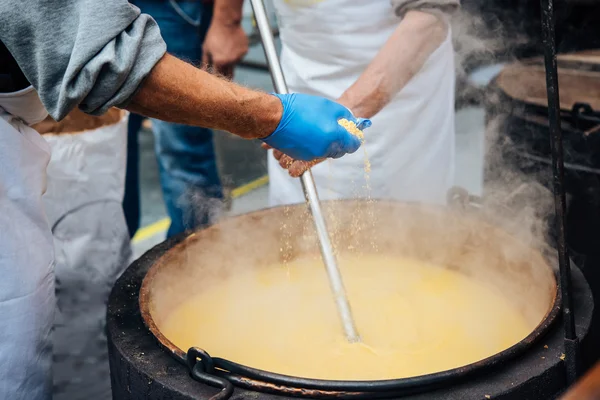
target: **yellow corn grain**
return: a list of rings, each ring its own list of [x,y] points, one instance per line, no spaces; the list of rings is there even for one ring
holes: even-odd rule
[[[362,141],[364,140],[364,134],[356,125],[353,121],[348,120],[344,118],[343,118],[339,120],[338,119],[338,124],[346,129],[348,132],[357,137]]]

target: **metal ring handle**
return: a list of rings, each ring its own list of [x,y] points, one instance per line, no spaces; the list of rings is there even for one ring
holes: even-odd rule
[[[228,400],[232,396],[234,388],[232,383],[227,380],[205,372],[203,364],[199,362],[192,368],[191,375],[193,379],[199,382],[216,388],[221,389],[221,391],[212,397],[208,400]]]
[[[187,367],[192,371],[195,366],[199,363],[203,365],[203,370],[211,375],[214,371],[214,362],[211,356],[204,350],[197,347],[193,347],[188,350],[186,357]]]
[[[210,400],[226,400],[230,398],[233,393],[234,388],[232,383],[225,379],[214,375],[214,361],[210,355],[204,350],[196,347],[192,347],[188,351],[186,358],[188,368],[190,369],[190,374],[193,379],[199,382],[222,390],[219,393],[209,399]]]

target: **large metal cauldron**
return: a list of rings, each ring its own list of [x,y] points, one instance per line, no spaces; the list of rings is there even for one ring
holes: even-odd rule
[[[113,396],[118,399],[147,399],[170,398],[179,399],[228,398],[235,385],[234,399],[279,399],[288,397],[373,399],[378,398],[445,399],[490,398],[494,399],[525,398],[547,399],[557,394],[564,387],[562,336],[554,323],[559,314],[560,307],[553,265],[535,246],[535,241],[529,236],[515,237],[487,222],[478,212],[387,202],[347,202],[327,203],[325,209],[340,228],[359,223],[361,230],[340,229],[334,237],[336,244],[364,244],[362,251],[371,251],[370,240],[356,240],[362,238],[372,238],[377,241],[379,251],[424,259],[466,273],[493,284],[511,296],[523,314],[539,320],[537,327],[522,341],[500,353],[470,365],[443,372],[409,378],[381,381],[331,381],[297,378],[259,370],[207,354],[198,342],[199,351],[189,354],[173,345],[159,330],[160,321],[170,309],[203,287],[203,276],[210,274],[225,277],[235,271],[242,257],[247,264],[267,265],[281,259],[318,251],[305,206],[274,208],[233,218],[205,230],[161,244],[133,264],[116,285],[109,304],[108,324]],[[578,270],[574,269],[576,317],[581,337],[585,336],[593,307],[589,289]],[[283,221],[287,224],[285,234],[280,233]],[[132,303],[139,299],[139,308]],[[190,368],[195,379],[190,378]]]

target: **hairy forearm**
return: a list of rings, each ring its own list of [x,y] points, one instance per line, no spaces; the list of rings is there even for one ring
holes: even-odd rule
[[[212,75],[169,55],[165,55],[157,64],[127,107],[131,111],[142,115],[167,121],[228,131],[241,137],[249,139],[266,137],[276,129],[282,114],[282,105],[279,99],[271,95],[248,89]]]
[[[243,11],[243,6],[244,0],[215,0],[214,4],[213,19],[213,23],[216,22],[226,25],[238,25],[241,23]]]
[[[432,53],[444,42],[448,32],[447,23],[440,17],[428,13],[417,11],[410,11],[406,15],[393,34],[357,81],[346,91],[340,99],[342,103],[350,108],[357,117],[371,118],[387,105],[393,96],[399,92],[421,69]]]

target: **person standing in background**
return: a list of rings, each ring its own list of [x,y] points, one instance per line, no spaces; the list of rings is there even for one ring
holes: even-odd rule
[[[374,127],[365,136],[364,148],[371,164],[369,186],[365,184],[365,154],[360,153],[326,163],[307,163],[291,159],[276,150],[269,159],[269,200],[271,206],[304,202],[304,196],[298,178],[310,165],[321,199],[366,197],[445,204],[447,191],[454,183],[454,113],[455,79],[454,55],[449,15],[460,7],[460,0],[273,0],[277,16],[282,46],[281,61],[289,91],[323,96],[337,101],[349,108],[358,117],[373,119]],[[217,11],[229,14],[231,20],[241,13],[243,0],[215,0],[215,17],[204,46],[206,51],[212,52],[215,65],[228,64],[241,59],[244,53],[238,46],[229,43],[238,37],[223,35],[216,25],[228,18],[217,18]]]
[[[171,221],[167,237],[210,224],[212,217],[219,212],[223,194],[216,162],[212,131],[206,128],[190,126],[156,120],[151,120],[162,191],[167,213]],[[131,2],[156,20],[167,46],[167,51],[177,57],[197,66],[202,60],[202,45],[213,15],[213,1],[199,0],[132,0]],[[144,118],[133,113],[129,119],[126,183],[123,205],[129,231],[132,238],[139,227],[140,221],[139,146],[138,135]],[[226,68],[216,72],[231,76],[232,70]]]

